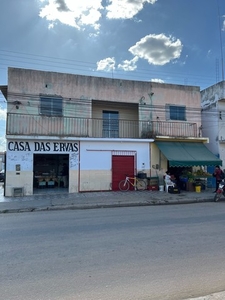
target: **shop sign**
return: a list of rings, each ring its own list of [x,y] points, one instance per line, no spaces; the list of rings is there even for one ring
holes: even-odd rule
[[[78,152],[78,143],[76,142],[40,142],[34,141],[36,142],[20,141],[12,141],[8,142],[8,151],[17,151],[21,152],[25,151],[42,152]]]

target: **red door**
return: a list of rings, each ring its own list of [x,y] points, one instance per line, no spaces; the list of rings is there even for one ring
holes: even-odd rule
[[[134,175],[134,156],[112,155],[112,190],[114,191],[118,191],[119,189],[119,187],[118,186],[120,181],[124,179],[126,175],[133,177]],[[132,185],[130,189],[133,190],[133,189]]]

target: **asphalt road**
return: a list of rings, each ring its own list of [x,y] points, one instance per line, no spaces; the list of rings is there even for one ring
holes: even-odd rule
[[[0,258],[0,291],[1,299],[31,300],[69,300],[73,299],[96,300],[138,300],[150,299],[171,300],[179,300],[225,290],[225,203],[206,203],[187,205],[123,208],[88,210],[42,212],[0,215]]]

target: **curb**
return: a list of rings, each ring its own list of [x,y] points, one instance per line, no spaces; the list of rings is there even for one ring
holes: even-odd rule
[[[189,298],[184,300],[221,300],[225,299],[225,291],[221,292],[219,292],[211,294],[205,296],[201,296],[196,298]]]
[[[153,200],[145,202],[137,203],[125,203],[103,204],[86,204],[78,205],[74,204],[68,205],[56,205],[41,207],[16,208],[8,209],[4,209],[0,210],[0,214],[13,213],[35,212],[46,211],[72,210],[76,210],[97,209],[111,208],[130,207],[151,206],[168,205],[189,204],[208,202],[213,202],[213,200],[211,199],[190,199],[186,200]]]

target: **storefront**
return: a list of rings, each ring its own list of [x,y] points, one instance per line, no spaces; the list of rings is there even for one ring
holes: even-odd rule
[[[35,194],[36,191],[40,189],[50,189],[55,188],[70,192],[78,192],[79,148],[80,146],[78,141],[68,141],[70,140],[62,141],[47,141],[41,140],[37,141],[31,140],[7,140],[6,170],[5,193],[6,196],[16,196],[15,192],[25,195],[30,195]]]
[[[140,171],[150,174],[150,143],[154,141],[150,139],[132,139],[82,138],[76,141],[66,139],[58,141],[52,140],[48,136],[48,141],[40,140],[13,140],[8,139],[7,144],[6,178],[5,185],[5,196],[30,195],[37,193],[44,193],[62,191],[71,193],[93,191],[114,191],[119,190],[118,183],[125,178],[126,174],[133,176]]]
[[[222,165],[222,161],[211,152],[207,148],[202,142],[172,142],[156,141],[156,144],[161,154],[160,156],[163,161],[162,156],[166,158],[167,164],[164,169],[169,170],[170,174],[173,174],[179,183],[180,188],[186,190],[192,190],[196,184],[200,184],[204,187],[209,186],[213,186],[212,173],[212,169],[217,165]]]

